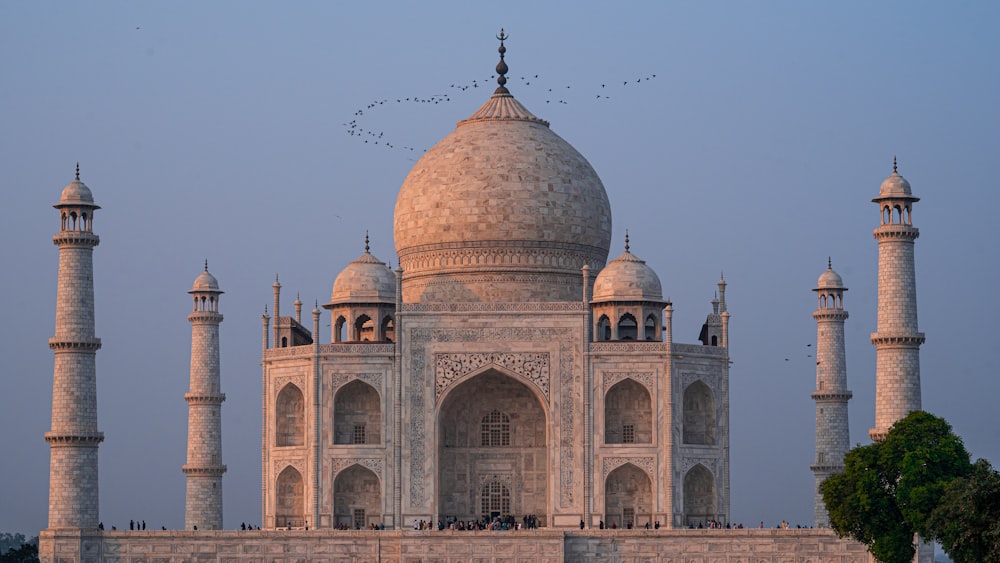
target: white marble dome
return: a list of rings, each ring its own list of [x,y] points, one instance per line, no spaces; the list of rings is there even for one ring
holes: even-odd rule
[[[206,264],[206,269],[196,278],[190,291],[191,292],[208,292],[221,293],[217,279],[213,275],[208,272]]]
[[[881,183],[879,194],[879,198],[894,197],[911,197],[912,193],[910,185],[908,181],[895,171]]]
[[[833,267],[829,267],[819,276],[816,289],[844,289],[842,277],[831,268]]]
[[[403,297],[406,302],[434,300],[465,301],[560,301],[580,299],[582,284],[581,268],[584,264],[600,269],[607,259],[611,233],[611,210],[606,191],[598,175],[583,156],[501,87],[483,106],[425,154],[410,171],[399,192],[395,207],[394,226],[395,243],[403,273]]]
[[[352,262],[339,273],[334,282],[331,297],[330,305],[349,303],[395,303],[395,276],[387,265],[372,255],[366,248],[365,253]]]
[[[612,261],[600,272],[595,280],[592,297],[592,303],[619,301],[642,301],[663,302],[661,283],[657,275],[645,262],[627,250]]]

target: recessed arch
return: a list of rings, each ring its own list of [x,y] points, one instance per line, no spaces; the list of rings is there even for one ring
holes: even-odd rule
[[[494,366],[490,366],[474,375],[466,377],[447,390],[439,403],[436,431],[438,514],[441,518],[453,517],[464,520],[477,519],[501,506],[488,502],[484,513],[483,490],[489,483],[496,482],[507,488],[510,515],[535,514],[544,527],[548,493],[547,412],[537,386]],[[505,495],[490,484],[489,494],[498,499]],[[483,445],[485,420],[488,445]]]
[[[715,479],[711,471],[702,464],[697,464],[686,473],[683,483],[684,491],[684,509],[685,523],[691,525],[706,524],[709,520],[717,520],[717,501]]]
[[[608,527],[627,528],[630,524],[635,527],[643,526],[651,520],[653,508],[652,483],[648,474],[642,469],[631,463],[627,463],[610,472],[604,481],[605,499],[604,520]]]
[[[653,341],[658,339],[657,322],[656,316],[652,314],[648,314],[645,320],[644,329],[644,339],[648,341]]]
[[[274,527],[300,527],[305,525],[305,509],[304,482],[300,472],[291,466],[287,466],[279,475],[276,480],[275,517]]]
[[[292,446],[302,446],[305,442],[305,425],[304,398],[302,392],[296,385],[289,383],[284,386],[277,396],[275,403],[275,441],[277,447]]]
[[[599,341],[608,341],[612,339],[611,323],[607,315],[601,315],[597,324],[597,335],[596,339]]]
[[[377,389],[358,378],[338,388],[334,400],[334,410],[333,431],[335,444],[380,444],[382,440],[382,424],[381,399]]]
[[[381,333],[384,341],[389,342],[393,342],[395,339],[394,325],[394,321],[391,315],[386,315],[383,319],[381,323]]]
[[[630,378],[625,378],[610,388],[604,396],[605,443],[609,444],[652,443],[652,404],[650,392],[645,386]]]
[[[683,392],[683,444],[712,445],[716,444],[716,411],[714,393],[703,381],[694,381]]]
[[[374,323],[371,318],[371,317],[366,314],[361,314],[355,319],[354,324],[355,335],[353,340],[360,341],[374,341]]]
[[[371,524],[381,522],[382,493],[380,478],[370,469],[358,464],[354,464],[338,473],[334,478],[333,489],[334,498],[333,503],[335,526],[344,526],[357,529],[365,528]]]
[[[333,324],[332,338],[333,342],[337,343],[346,342],[346,337],[345,331],[346,325],[346,319],[342,314],[336,318]]]

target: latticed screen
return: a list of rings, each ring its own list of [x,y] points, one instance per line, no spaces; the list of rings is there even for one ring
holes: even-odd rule
[[[496,481],[492,481],[484,486],[482,490],[482,511],[483,517],[489,520],[494,515],[506,515],[510,514],[511,505],[509,488]]]
[[[353,509],[353,521],[355,529],[361,529],[366,527],[366,514],[364,509]]]
[[[364,423],[359,425],[354,425],[353,442],[355,444],[366,444],[366,431]]]
[[[624,424],[623,427],[623,443],[635,443],[635,424]]]
[[[482,419],[482,426],[481,445],[485,447],[510,446],[510,422],[509,417],[500,411],[494,410]]]
[[[635,512],[633,508],[623,508],[623,523],[626,527],[630,524],[634,524]]]

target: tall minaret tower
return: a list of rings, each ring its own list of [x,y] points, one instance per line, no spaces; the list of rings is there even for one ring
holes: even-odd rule
[[[920,199],[912,195],[910,185],[898,172],[894,157],[893,172],[881,185],[879,196],[871,200],[880,206],[880,226],[873,231],[879,247],[878,282],[877,331],[871,335],[871,341],[876,348],[877,359],[876,376],[876,403],[875,426],[868,432],[873,441],[883,440],[892,425],[910,412],[921,408],[919,348],[925,339],[923,333],[918,332],[914,259],[914,243],[920,232],[912,224],[912,204]]]
[[[219,325],[224,317],[219,311],[219,297],[222,293],[215,277],[208,272],[206,259],[205,269],[196,279],[189,293],[193,296],[193,312],[187,316],[192,325],[192,336],[190,370],[190,391],[184,395],[189,407],[187,453],[187,463],[182,467],[186,477],[185,530],[222,530],[222,477],[227,468],[222,464],[221,405],[226,396],[220,392]]]
[[[59,264],[55,335],[48,342],[54,353],[54,369],[51,431],[44,435],[50,447],[49,529],[82,528],[97,528],[99,520],[98,467],[98,447],[104,436],[97,428],[96,352],[101,346],[101,340],[95,337],[95,316],[93,274],[93,250],[99,243],[99,237],[92,231],[94,211],[100,208],[94,201],[91,191],[80,179],[78,163],[75,179],[63,189],[59,203],[53,205],[60,213],[60,232],[53,237],[54,244],[59,247]]]
[[[813,316],[817,323],[816,370],[816,390],[811,394],[816,404],[816,453],[814,461],[810,467],[815,477],[815,494],[814,517],[816,527],[829,527],[829,516],[822,499],[820,484],[830,476],[843,470],[845,453],[850,449],[849,440],[848,402],[853,393],[847,389],[844,323],[849,313],[844,309],[843,294],[848,290],[828,259],[828,268],[819,278],[815,291],[818,298],[818,307]]]

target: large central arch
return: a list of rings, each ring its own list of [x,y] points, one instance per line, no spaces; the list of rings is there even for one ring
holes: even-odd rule
[[[546,524],[548,489],[548,461],[546,435],[546,412],[534,390],[515,377],[491,368],[456,385],[442,400],[437,417],[437,512],[441,521],[451,517],[463,520],[512,515],[519,519],[525,515],[535,515],[540,525]]]

